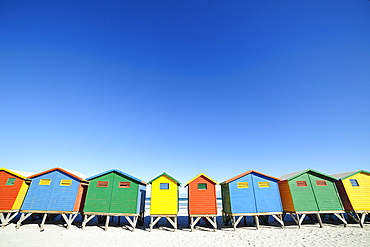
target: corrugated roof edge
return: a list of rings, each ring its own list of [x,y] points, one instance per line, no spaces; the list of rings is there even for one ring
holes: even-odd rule
[[[220,184],[224,184],[229,183],[235,180],[251,173],[256,173],[261,175],[267,177],[271,178],[277,181],[279,181],[282,179],[278,178],[268,175],[265,174],[254,170],[250,170],[246,172],[245,172],[234,177],[225,181],[220,183]]]
[[[327,174],[322,173],[312,169],[307,169],[302,171],[286,174],[279,178],[282,180],[291,180],[305,173],[310,172],[315,173],[328,178],[329,179],[334,180],[338,180],[338,179]]]
[[[23,179],[29,179],[27,178],[35,173],[30,172],[20,171],[15,170],[6,168],[1,166],[0,171],[2,170],[12,174]]]
[[[123,172],[117,169],[110,169],[110,170],[94,175],[87,178],[85,179],[88,180],[88,181],[98,177],[112,172],[116,172],[132,179],[138,182],[139,183],[146,185],[147,183],[133,176]]]
[[[181,183],[165,172],[163,172],[163,173],[159,175],[153,179],[148,182],[148,184],[150,184],[155,180],[162,176],[165,176],[177,183],[180,187],[181,185]]]
[[[334,174],[330,174],[331,176],[340,180],[341,180],[345,179],[354,175],[362,172],[370,174],[370,172],[363,170],[357,170],[359,171],[355,171],[340,173]]]

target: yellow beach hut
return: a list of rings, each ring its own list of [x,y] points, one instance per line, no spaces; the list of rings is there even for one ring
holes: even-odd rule
[[[340,180],[336,181],[336,185],[347,215],[359,223],[362,228],[363,226],[366,214],[370,214],[370,172],[362,170],[354,171],[330,175]]]
[[[148,182],[148,184],[151,184],[151,190],[150,213],[151,221],[150,226],[150,230],[152,230],[153,226],[164,216],[174,228],[176,231],[177,227],[178,201],[179,201],[179,187],[182,184],[165,172]]]

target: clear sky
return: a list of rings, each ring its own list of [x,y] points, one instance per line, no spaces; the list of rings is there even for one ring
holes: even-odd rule
[[[91,176],[114,167],[148,182],[164,171],[183,183],[202,172],[220,182],[252,169],[277,177],[284,174],[310,168],[329,174],[361,169],[370,170],[370,1],[364,0],[261,1],[253,0],[217,1],[213,0],[145,1],[132,0],[80,1],[58,0],[50,1],[2,0],[0,4],[0,167],[35,172],[39,172],[55,167],[62,167]]]

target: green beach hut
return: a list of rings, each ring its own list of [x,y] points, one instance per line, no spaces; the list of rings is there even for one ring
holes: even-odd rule
[[[337,179],[333,177],[308,168],[307,170],[291,173],[280,177],[281,181],[279,181],[279,187],[284,213],[289,213],[299,226],[299,228],[306,215],[316,215],[318,221],[322,228],[322,223],[320,214],[335,214],[343,223],[347,224],[342,214],[344,211],[335,183]]]
[[[112,169],[88,178],[86,179],[89,183],[83,211],[84,215],[84,220],[82,226],[83,229],[89,221],[95,216],[106,216],[105,230],[108,230],[109,218],[112,216],[124,216],[131,226],[133,231],[135,229],[137,221],[143,222],[145,205],[146,187],[146,183],[130,175],[116,169]]]

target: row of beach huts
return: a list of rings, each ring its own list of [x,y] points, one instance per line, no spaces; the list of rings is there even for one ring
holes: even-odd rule
[[[38,217],[40,221],[39,226],[42,230],[46,220],[50,220],[60,215],[64,219],[67,230],[80,213],[82,217],[82,230],[92,218],[97,217],[105,226],[104,230],[108,229],[110,218],[116,216],[125,217],[129,229],[134,230],[138,224],[144,224],[144,217],[146,193],[146,185],[151,184],[150,214],[150,231],[156,225],[161,218],[166,218],[172,227],[176,231],[179,208],[179,187],[181,183],[167,173],[163,173],[147,183],[115,168],[87,178],[79,173],[60,168],[55,168],[35,174],[17,171],[5,168],[0,168],[0,217],[2,229],[18,216],[17,229],[29,217],[34,219]],[[230,224],[235,229],[241,220],[249,216],[253,217],[256,227],[259,228],[259,222],[266,222],[270,216],[284,228],[284,216],[289,214],[299,228],[306,216],[316,220],[322,228],[322,218],[326,216],[335,217],[346,226],[348,219],[354,221],[363,227],[365,219],[370,214],[370,172],[363,170],[352,172],[328,175],[308,168],[308,170],[287,174],[279,178],[274,177],[252,170],[246,172],[220,183],[222,199],[222,219],[224,224]],[[217,182],[205,174],[201,173],[185,184],[188,190],[188,212],[190,229],[194,229],[201,219],[213,230],[217,230],[217,205],[216,188]]]

